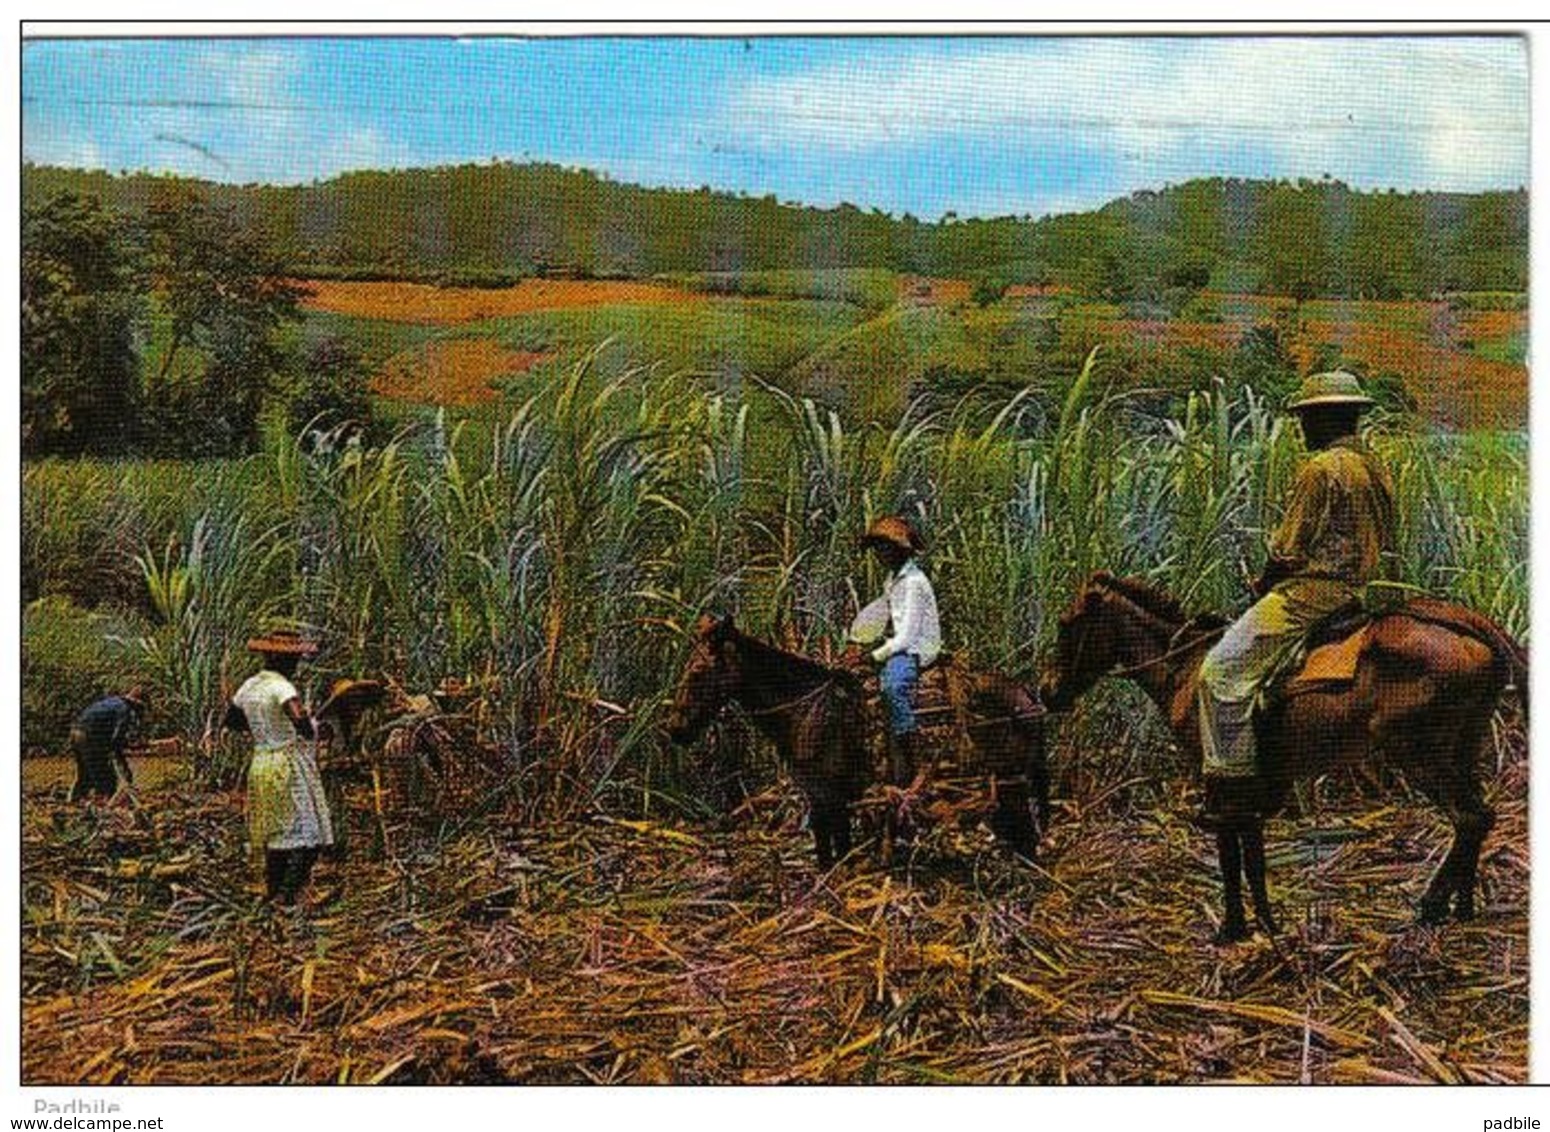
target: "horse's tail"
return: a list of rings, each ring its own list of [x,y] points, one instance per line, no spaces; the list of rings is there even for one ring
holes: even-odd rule
[[[1420,598],[1407,603],[1401,611],[1406,615],[1450,630],[1478,641],[1490,649],[1495,660],[1497,677],[1503,690],[1510,687],[1517,695],[1526,725],[1529,714],[1529,662],[1528,649],[1492,619],[1461,605],[1428,598]]]

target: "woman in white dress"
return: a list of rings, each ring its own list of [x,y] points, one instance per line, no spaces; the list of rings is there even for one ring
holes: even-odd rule
[[[293,906],[309,878],[320,849],[334,842],[331,818],[315,756],[317,730],[291,680],[301,659],[315,655],[317,647],[294,632],[274,632],[247,642],[249,649],[263,655],[264,667],[237,690],[226,713],[225,726],[252,733],[254,744],[247,780],[249,832],[252,846],[265,852],[266,898]]]

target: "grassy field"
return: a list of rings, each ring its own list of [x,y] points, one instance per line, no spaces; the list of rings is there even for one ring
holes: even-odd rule
[[[1325,810],[1282,827],[1276,879],[1296,927],[1274,947],[1208,950],[1212,874],[1160,722],[1127,688],[1105,689],[1051,737],[1059,819],[1043,870],[1000,864],[975,831],[902,872],[812,873],[797,806],[764,752],[718,780],[715,757],[667,747],[657,730],[698,612],[732,610],[751,631],[824,656],[880,581],[856,546],[874,515],[904,510],[924,529],[950,648],[1031,678],[1067,601],[1093,569],[1147,575],[1196,610],[1240,609],[1302,452],[1295,431],[1240,372],[1245,332],[1268,326],[1296,363],[1343,357],[1401,378],[1419,411],[1378,415],[1368,437],[1393,471],[1402,514],[1402,580],[1470,604],[1524,638],[1529,631],[1525,312],[1503,299],[1406,304],[1291,302],[1204,293],[1178,316],[1025,287],[980,307],[965,282],[775,273],[771,278],[637,283],[567,280],[456,294],[394,284],[323,284],[307,301],[306,336],[344,336],[366,351],[395,431],[373,446],[274,436],[257,456],[209,462],[38,461],[23,468],[24,747],[58,752],[69,713],[100,688],[134,678],[154,691],[153,732],[178,736],[199,761],[197,784],[163,786],[141,811],[74,811],[40,784],[27,795],[24,1076],[29,1080],[1307,1080],[1522,1079],[1526,1072],[1526,765],[1516,722],[1496,728],[1489,789],[1506,816],[1486,848],[1486,917],[1479,927],[1400,931],[1443,827],[1401,791],[1375,810],[1340,782]],[[297,936],[254,910],[238,809],[243,748],[214,734],[224,702],[253,664],[242,642],[276,617],[313,626],[324,648],[302,681],[313,702],[333,676],[387,675],[418,691],[455,676],[480,690],[480,739],[511,767],[499,812],[327,873],[315,933]],[[1315,869],[1300,854],[1332,827],[1338,849]],[[718,754],[749,746],[735,723],[711,741]]]

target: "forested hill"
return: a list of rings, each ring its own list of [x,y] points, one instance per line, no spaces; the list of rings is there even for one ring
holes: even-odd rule
[[[935,223],[846,205],[822,209],[717,191],[643,188],[557,165],[501,163],[355,173],[301,186],[234,186],[142,174],[125,175],[28,165],[23,172],[24,203],[35,203],[67,190],[98,196],[112,208],[139,212],[160,194],[203,194],[263,234],[272,251],[297,275],[430,278],[469,282],[499,282],[532,273],[643,276],[663,273],[873,266],[930,275],[1064,283],[1113,299],[1199,286],[1310,295],[1395,297],[1447,290],[1523,290],[1528,271],[1528,198],[1525,190],[1473,194],[1359,192],[1333,180],[1286,182],[1210,179],[1134,194],[1091,212],[1042,218],[959,219],[950,213]]]

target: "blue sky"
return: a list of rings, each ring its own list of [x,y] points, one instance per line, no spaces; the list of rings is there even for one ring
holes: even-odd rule
[[[1124,193],[1199,176],[1334,177],[1363,188],[1474,190],[1529,183],[1528,47],[1516,38],[602,38],[547,40],[502,37],[32,41],[23,48],[23,153],[28,160],[95,168],[169,171],[227,181],[306,182],[349,170],[502,159],[555,161],[646,184],[714,187],[821,205],[851,203],[923,217],[1048,213],[1091,207]]]

